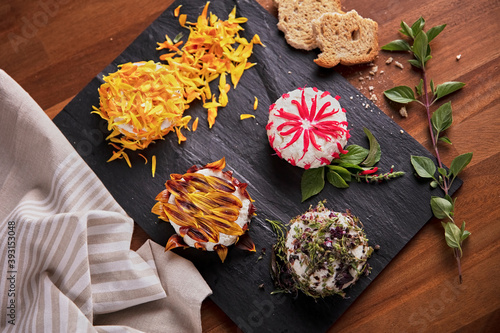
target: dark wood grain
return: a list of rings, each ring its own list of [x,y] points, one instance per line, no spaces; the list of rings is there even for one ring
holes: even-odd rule
[[[491,0],[466,1],[422,0],[417,7],[413,1],[380,1],[344,0],[344,10],[356,9],[361,15],[375,19],[379,24],[379,39],[381,45],[399,37],[397,30],[401,19],[410,22],[423,15],[429,26],[447,23],[447,28],[433,43],[433,58],[429,63],[429,75],[438,83],[451,80],[467,82],[467,87],[451,96],[454,112],[454,124],[447,133],[454,144],[442,151],[444,162],[448,165],[457,154],[474,151],[474,158],[462,176],[464,184],[457,194],[456,220],[466,220],[472,235],[465,243],[463,260],[464,284],[458,285],[453,257],[443,240],[443,232],[438,220],[433,219],[423,228],[333,326],[330,331],[457,331],[465,332],[494,331],[500,322],[500,250],[500,186],[500,146],[498,117],[500,98],[499,62],[500,54],[499,24],[500,2]],[[106,1],[72,1],[38,0],[21,1],[5,0],[0,5],[0,67],[21,84],[51,117],[55,116],[81,89],[132,42],[172,1],[149,0],[138,2]],[[338,67],[339,72],[369,98],[369,85],[378,98],[377,105],[423,145],[429,148],[427,123],[423,110],[416,105],[408,108],[409,118],[401,118],[396,107],[383,99],[382,90],[401,84],[416,85],[420,75],[406,63],[407,55],[381,52],[375,62],[380,72],[370,80],[358,80],[369,75],[370,66]],[[237,331],[236,326],[208,299],[201,308],[204,332],[220,332]],[[147,236],[137,228],[131,247],[137,249]],[[404,70],[384,63],[389,55],[404,64]],[[258,1],[275,16],[276,12],[271,0]]]

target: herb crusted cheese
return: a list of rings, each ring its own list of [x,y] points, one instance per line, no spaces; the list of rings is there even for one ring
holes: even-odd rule
[[[348,212],[342,213],[330,211],[324,206],[324,202],[320,202],[315,208],[311,208],[305,213],[294,218],[290,222],[290,229],[287,235],[285,243],[287,264],[297,288],[306,294],[313,297],[323,297],[337,294],[344,296],[343,290],[353,284],[364,274],[369,274],[370,270],[367,261],[374,249],[368,245],[368,240],[360,224],[359,219]]]

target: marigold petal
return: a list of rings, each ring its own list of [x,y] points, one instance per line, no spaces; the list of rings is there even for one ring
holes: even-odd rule
[[[189,247],[183,240],[179,235],[175,234],[171,236],[167,242],[165,249],[165,252],[175,248],[181,247],[185,248]]]
[[[220,160],[206,164],[204,167],[207,168],[219,171],[221,171],[225,168],[226,164],[225,157],[222,157]]]
[[[152,175],[153,179],[155,177],[156,167],[156,155],[153,155],[152,158]]]
[[[190,215],[184,212],[178,207],[172,204],[166,203],[164,203],[163,206],[164,211],[170,221],[171,222],[176,224],[180,226],[188,226],[186,227],[195,226],[196,228],[197,224],[196,219]]]
[[[262,45],[263,47],[267,47],[261,42],[260,36],[256,34],[255,34],[252,39],[251,41],[252,43]]]
[[[221,244],[219,244],[215,246],[214,249],[218,255],[223,264],[227,256],[228,252],[228,248],[225,246]]]
[[[196,131],[198,124],[199,118],[197,117],[194,121],[192,125],[192,130],[193,132]]]
[[[181,9],[182,5],[180,5],[174,9],[174,16],[177,17],[178,17],[180,12],[180,7]]]
[[[182,27],[185,27],[186,22],[187,18],[187,15],[185,14],[181,14],[179,17],[179,22]]]
[[[139,154],[137,155],[141,157],[145,160],[145,164],[149,163],[148,162],[148,160],[143,154]]]
[[[255,118],[255,115],[249,114],[241,114],[240,116],[240,120],[242,120],[250,118]]]
[[[257,251],[256,250],[255,245],[253,241],[250,237],[248,233],[244,233],[239,239],[235,246],[241,249],[246,250],[253,252]]]

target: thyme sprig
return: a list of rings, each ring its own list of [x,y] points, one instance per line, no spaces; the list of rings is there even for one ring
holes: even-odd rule
[[[454,218],[455,202],[449,194],[452,183],[460,172],[468,165],[472,158],[472,152],[467,153],[457,156],[452,162],[448,171],[443,165],[439,150],[439,142],[452,144],[450,139],[442,134],[452,125],[452,111],[451,102],[444,103],[431,113],[431,107],[440,99],[464,87],[466,83],[451,81],[436,85],[433,80],[428,80],[426,64],[432,57],[429,43],[444,30],[446,24],[433,27],[426,32],[424,31],[425,19],[421,17],[410,26],[402,20],[400,31],[408,40],[399,39],[382,46],[382,50],[409,52],[413,57],[408,63],[420,70],[421,76],[419,83],[415,88],[415,94],[411,87],[405,86],[398,86],[385,91],[384,94],[388,99],[398,103],[405,104],[415,102],[422,105],[426,109],[429,131],[433,149],[436,160],[436,164],[429,158],[422,156],[411,156],[411,162],[419,177],[430,179],[430,186],[434,188],[439,186],[444,193],[444,197],[432,196],[430,202],[433,215],[440,220],[447,220],[447,223],[441,222],[445,230],[445,239],[448,246],[453,249],[454,255],[457,262],[460,283],[462,283],[462,276],[460,259],[462,255],[462,243],[470,234],[465,228],[465,220],[462,224],[460,229],[456,224]]]
[[[293,281],[292,275],[286,262],[286,249],[285,245],[286,239],[286,226],[282,221],[266,219],[266,222],[270,223],[277,239],[276,243],[273,246],[271,253],[271,276],[277,288],[270,294],[283,293],[298,293]]]

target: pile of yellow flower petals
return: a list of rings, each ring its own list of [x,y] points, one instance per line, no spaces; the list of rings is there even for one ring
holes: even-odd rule
[[[159,139],[171,131],[176,131],[180,142],[186,139],[179,130],[183,127],[187,127],[191,116],[183,116],[184,111],[189,107],[189,103],[194,97],[185,96],[184,86],[180,83],[170,69],[166,66],[149,61],[149,62],[128,63],[121,65],[119,70],[104,77],[105,83],[99,87],[100,103],[100,108],[93,107],[93,113],[97,113],[108,122],[108,129],[112,132],[107,138],[116,150],[108,161],[124,158],[130,166],[130,160],[124,149],[136,150],[145,148],[152,142]]]
[[[100,100],[100,108],[93,107],[93,112],[99,115],[108,122],[108,129],[112,132],[107,138],[116,150],[108,161],[124,158],[130,167],[130,160],[125,150],[140,150],[172,131],[176,132],[179,143],[186,140],[180,129],[188,127],[191,117],[182,115],[194,99],[201,99],[208,112],[208,121],[210,129],[215,121],[218,107],[227,106],[230,86],[225,80],[228,73],[235,89],[245,69],[256,65],[247,61],[252,53],[254,44],[262,44],[258,35],[254,35],[251,41],[239,36],[239,31],[244,30],[240,25],[248,20],[243,17],[236,18],[236,7],[231,11],[226,21],[222,21],[214,14],[207,15],[209,1],[195,23],[186,22],[186,14],[179,15],[180,6],[174,12],[182,26],[191,30],[188,39],[181,49],[182,41],[175,43],[166,35],[166,42],[158,43],[157,50],[169,50],[170,52],[159,56],[166,64],[160,64],[153,61],[123,64],[118,71],[103,77],[105,83],[99,88]],[[218,98],[211,91],[209,83],[219,77]],[[192,131],[196,130],[198,118],[192,124]]]
[[[182,41],[174,43],[167,35],[164,43],[158,43],[157,50],[169,50],[170,52],[160,56],[161,60],[166,61],[168,66],[176,76],[185,86],[186,93],[198,95],[203,101],[203,107],[207,109],[209,128],[214,125],[218,107],[227,106],[230,87],[225,78],[228,73],[235,89],[245,70],[256,64],[247,62],[252,53],[254,44],[263,45],[258,35],[254,35],[251,41],[239,36],[239,31],[244,30],[239,24],[247,22],[247,18],[241,17],[236,18],[236,6],[231,12],[225,22],[212,13],[207,16],[209,3],[208,1],[196,22],[186,22],[186,14],[179,15],[180,26],[189,28],[190,32],[188,39],[181,50]],[[219,78],[218,91],[219,89],[218,99],[211,91],[209,83]],[[175,11],[176,17],[179,13],[180,6]]]

